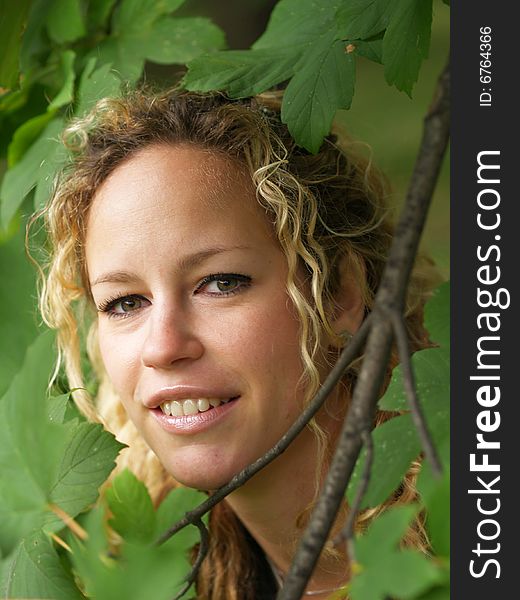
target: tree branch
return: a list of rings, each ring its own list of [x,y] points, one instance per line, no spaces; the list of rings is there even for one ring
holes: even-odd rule
[[[344,541],[347,545],[349,559],[355,562],[355,550],[353,542],[354,534],[354,530],[356,517],[369,484],[374,452],[372,436],[370,431],[363,431],[361,437],[366,450],[366,458],[364,466],[356,496],[351,506],[347,520],[342,530],[334,540],[334,545],[338,545]]]
[[[199,530],[201,538],[197,556],[190,573],[186,579],[184,585],[174,598],[173,600],[178,600],[183,597],[195,581],[199,570],[209,548],[209,533],[203,521],[199,517],[193,524],[197,526]]]
[[[362,434],[372,423],[388,363],[394,329],[387,316],[389,311],[403,312],[407,286],[417,252],[420,238],[449,138],[450,99],[449,63],[438,81],[433,103],[425,120],[422,140],[409,188],[405,205],[400,218],[372,313],[371,330],[368,337],[364,360],[351,403],[322,493],[312,514],[310,522],[301,540],[283,588],[276,600],[299,600],[303,594],[337,514],[360,451]]]
[[[420,404],[418,399],[417,392],[410,354],[409,342],[405,326],[402,315],[394,311],[388,314],[392,322],[397,344],[400,362],[402,368],[404,388],[407,396],[411,411],[412,419],[416,427],[425,455],[431,466],[435,476],[440,477],[442,470],[442,466],[432,439]]]

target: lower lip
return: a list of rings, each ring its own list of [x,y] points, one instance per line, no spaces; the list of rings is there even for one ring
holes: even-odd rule
[[[206,430],[221,422],[233,409],[239,399],[239,397],[226,403],[199,413],[177,417],[164,414],[160,408],[151,409],[152,416],[158,421],[162,428],[171,433],[182,434],[188,435],[198,433]]]

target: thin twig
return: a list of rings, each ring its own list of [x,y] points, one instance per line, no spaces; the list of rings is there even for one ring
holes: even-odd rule
[[[425,119],[424,130],[405,205],[398,224],[373,309],[371,327],[366,346],[365,355],[353,397],[323,489],[312,514],[309,524],[301,540],[282,589],[276,600],[299,600],[302,596],[324,546],[341,504],[361,448],[361,435],[372,423],[388,364],[393,334],[393,327],[387,316],[389,310],[404,311],[406,291],[426,217],[449,138],[450,101],[449,64],[439,79],[433,103]]]
[[[61,538],[56,534],[51,534],[51,538],[59,545],[69,552],[70,553],[72,553],[72,550],[70,546]]]
[[[372,465],[373,464],[374,448],[371,432],[367,430],[361,433],[361,437],[366,451],[365,463],[361,474],[357,492],[354,500],[350,507],[348,518],[343,528],[334,540],[334,546],[338,545],[345,541],[347,546],[349,559],[355,562],[355,550],[353,542],[356,517],[369,484]]]
[[[190,574],[186,577],[185,584],[181,590],[176,595],[173,600],[179,600],[190,588],[196,580],[199,569],[209,549],[209,533],[201,518],[192,523],[199,528],[200,536],[200,542],[197,557],[192,567]]]
[[[410,349],[408,337],[402,315],[394,311],[389,311],[388,315],[392,322],[396,339],[400,363],[403,375],[403,383],[410,407],[412,418],[418,433],[425,455],[431,466],[433,474],[439,478],[442,473],[442,466],[428,428],[418,397],[414,374],[412,366]]]
[[[83,541],[88,538],[88,534],[86,530],[76,521],[72,517],[56,504],[50,503],[48,506],[49,510],[55,514],[73,533],[77,537]]]
[[[327,540],[338,511],[344,500],[344,492],[348,484],[362,445],[361,433],[372,426],[376,403],[382,386],[390,352],[391,326],[387,320],[381,318],[380,312],[373,311],[372,316],[372,325],[367,344],[364,360],[348,413],[345,418],[336,449],[325,482],[322,492],[313,511],[309,524],[301,540],[283,588],[277,596],[278,600],[299,600],[302,596],[321,552]],[[370,398],[369,403],[364,398]]]
[[[369,315],[345,348],[333,368],[316,395],[283,437],[268,451],[260,458],[246,467],[196,508],[186,513],[184,517],[162,534],[155,543],[159,545],[163,543],[176,533],[188,525],[193,524],[229,494],[240,487],[258,472],[283,453],[290,444],[304,428],[320,408],[343,375],[348,366],[358,357],[370,327],[371,316]]]

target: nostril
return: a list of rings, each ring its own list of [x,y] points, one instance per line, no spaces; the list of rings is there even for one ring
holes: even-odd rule
[[[203,352],[203,346],[195,337],[177,333],[171,334],[163,334],[159,337],[152,339],[148,338],[144,345],[142,353],[142,362],[144,366],[152,368],[167,368],[181,361],[189,361],[196,360],[202,356]]]

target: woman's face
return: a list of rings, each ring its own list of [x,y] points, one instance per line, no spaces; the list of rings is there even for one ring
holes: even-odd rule
[[[286,292],[287,262],[257,201],[249,178],[237,165],[217,155],[193,147],[156,145],[146,148],[117,168],[98,190],[89,214],[86,241],[86,259],[93,298],[99,312],[99,344],[105,368],[132,421],[166,468],[180,483],[201,489],[213,489],[229,480],[233,475],[262,454],[278,440],[301,412],[304,393],[298,383],[303,369],[299,353],[299,322]]]

